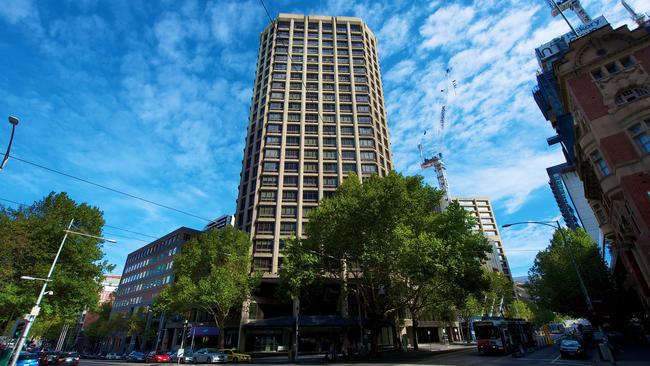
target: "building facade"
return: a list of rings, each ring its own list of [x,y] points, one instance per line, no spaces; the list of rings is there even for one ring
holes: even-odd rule
[[[648,131],[650,120],[650,26],[642,21],[636,29],[630,30],[625,26],[614,29],[601,17],[593,21],[588,31],[578,32],[578,36],[567,34],[539,47],[536,51],[542,70],[538,76],[539,87],[534,94],[542,111],[560,133],[557,139],[564,143],[563,147],[582,183],[584,194],[610,247],[612,256],[611,265],[616,277],[626,289],[634,289],[647,312],[650,307],[650,138]]]
[[[270,290],[264,296],[264,288],[276,282],[282,261],[282,238],[302,234],[310,210],[317,206],[322,199],[333,194],[340,183],[353,171],[362,179],[373,174],[384,176],[392,169],[390,147],[375,35],[360,18],[280,14],[260,35],[259,55],[245,148],[236,215],[236,227],[250,233],[253,244],[253,269],[264,272],[261,295],[256,296],[242,315],[242,327],[250,329],[240,346],[253,350],[273,350],[277,344],[288,342],[282,332],[273,333],[268,326],[252,337],[261,321],[291,314],[291,308],[282,308],[273,297],[274,291]]]
[[[487,197],[457,197],[453,199],[459,203],[462,208],[471,213],[477,222],[473,229],[484,234],[492,246],[492,251],[488,254],[488,258],[484,265],[489,269],[495,272],[500,272],[512,281],[512,276],[501,238],[496,219],[490,201]]]

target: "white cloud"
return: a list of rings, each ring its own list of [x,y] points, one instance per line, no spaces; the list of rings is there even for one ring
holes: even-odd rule
[[[390,81],[397,82],[403,82],[407,81],[407,78],[412,74],[416,67],[416,63],[412,60],[402,60],[391,68],[385,75],[385,79]]]
[[[475,10],[471,7],[464,7],[457,4],[453,4],[449,6],[440,8],[428,17],[424,25],[420,27],[420,34],[425,38],[421,45],[425,49],[434,49],[441,46],[457,48],[456,42],[463,43],[467,40],[465,30],[475,16]]]
[[[501,229],[500,233],[504,244],[504,250],[514,277],[515,276],[527,275],[528,269],[532,266],[535,257],[538,252],[545,249],[549,244],[554,232],[554,228],[547,226],[536,224],[523,224]],[[559,217],[543,218],[541,221],[554,221],[559,219]]]
[[[401,50],[410,44],[406,41],[409,37],[409,33],[413,17],[411,13],[400,13],[394,15],[386,21],[382,27],[376,35],[378,40],[379,50],[383,57],[387,57]]]

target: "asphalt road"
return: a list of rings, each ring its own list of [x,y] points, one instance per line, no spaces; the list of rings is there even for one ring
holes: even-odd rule
[[[589,357],[585,359],[564,359],[560,357],[558,346],[550,346],[525,355],[524,357],[516,358],[510,355],[502,356],[492,356],[482,355],[475,349],[464,350],[441,354],[429,354],[425,352],[421,352],[416,355],[410,354],[403,356],[394,356],[387,358],[380,358],[365,362],[343,363],[337,362],[332,364],[341,365],[436,365],[482,366],[486,365],[493,366],[503,366],[507,365],[518,366],[532,365],[583,366],[592,365],[593,350],[589,350]],[[114,365],[118,366],[135,365],[121,361],[88,360],[82,360],[79,366],[103,366]],[[278,359],[267,359],[261,358],[253,360],[252,364],[287,364]],[[323,364],[320,359],[302,359],[300,364]],[[144,363],[140,365],[152,366],[157,364]]]

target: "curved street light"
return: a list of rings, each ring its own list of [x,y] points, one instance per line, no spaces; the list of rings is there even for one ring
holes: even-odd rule
[[[18,118],[13,116],[9,116],[8,119],[9,123],[12,124],[12,130],[8,146],[1,164],[0,162],[0,173],[6,164],[9,158],[9,154],[11,149],[12,143],[14,136],[16,127],[19,123],[19,119]]]
[[[569,253],[570,258],[577,277],[589,311],[591,312],[593,309],[593,305],[586,287],[576,262],[574,254],[567,240],[564,232],[560,224],[559,219],[554,221],[527,221],[511,223],[502,225],[502,228],[505,228],[517,225],[530,224],[542,225],[552,227],[556,229],[560,232],[563,242],[565,248]]]

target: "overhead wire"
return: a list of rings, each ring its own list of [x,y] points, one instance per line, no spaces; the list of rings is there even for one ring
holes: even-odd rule
[[[119,227],[112,225],[105,224],[104,227],[112,228],[113,229],[131,233],[145,237],[148,237],[153,239],[157,239],[161,237],[159,237],[139,232],[132,230]],[[21,206],[30,206],[27,204],[18,202],[0,197],[0,201],[4,201]],[[124,238],[142,241],[149,242],[148,240],[144,240],[142,239],[125,236],[121,234],[115,234],[107,233],[111,235],[120,236]]]
[[[9,155],[10,158],[57,174],[101,188],[134,199],[144,202],[179,213],[195,218],[203,220],[211,223],[214,220],[206,218],[163,204],[129,193],[98,183],[82,178],[36,163],[17,157],[14,155]]]

